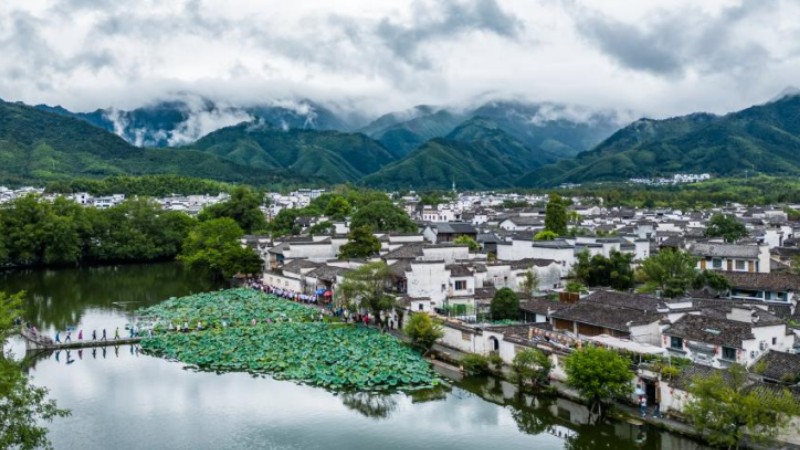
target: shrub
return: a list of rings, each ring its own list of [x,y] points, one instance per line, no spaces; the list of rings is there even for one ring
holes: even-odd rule
[[[490,373],[489,360],[488,358],[479,354],[471,353],[464,356],[461,361],[461,364],[464,370],[467,375],[484,375]]]

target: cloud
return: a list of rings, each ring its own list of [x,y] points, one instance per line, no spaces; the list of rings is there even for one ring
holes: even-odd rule
[[[105,108],[133,109],[181,92],[191,92],[222,104],[243,105],[310,99],[340,114],[363,118],[424,104],[459,106],[493,98],[584,104],[592,108],[634,110],[655,118],[701,110],[725,112],[769,99],[787,85],[796,84],[800,66],[800,25],[790,19],[800,16],[800,3],[790,1],[678,0],[635,2],[628,0],[399,0],[391,3],[368,0],[306,0],[299,2],[232,0],[139,0],[4,0],[0,2],[0,98],[35,103],[60,104],[74,110]],[[186,131],[203,126],[201,120]]]
[[[435,7],[419,2],[415,4],[412,23],[407,25],[398,23],[389,18],[383,18],[375,28],[375,34],[394,56],[398,57],[419,69],[429,69],[431,65],[430,57],[420,53],[420,47],[435,40],[455,37],[464,33],[481,31],[509,38],[515,38],[523,27],[522,21],[502,10],[495,0],[477,0],[469,2],[461,2],[454,0],[446,0],[437,3]]]
[[[710,73],[757,70],[772,58],[768,49],[759,39],[760,35],[748,33],[745,29],[762,14],[768,14],[776,10],[772,3],[755,0],[745,0],[739,4],[723,8],[715,13],[708,13],[695,8],[680,10],[660,9],[642,20],[633,22],[621,20],[595,10],[575,6],[576,25],[580,33],[590,42],[623,67],[666,77],[681,77],[692,71],[706,74]]]

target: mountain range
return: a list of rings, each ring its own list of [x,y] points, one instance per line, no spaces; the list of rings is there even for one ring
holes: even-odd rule
[[[34,106],[0,101],[0,181],[7,183],[30,183],[77,177],[100,177],[109,175],[167,173],[254,184],[290,183],[323,185],[346,182],[384,188],[445,189],[453,183],[464,190],[521,187],[547,187],[559,184],[625,180],[632,178],[706,172],[719,176],[736,175],[745,171],[792,175],[800,174],[800,96],[789,91],[770,102],[725,115],[699,113],[662,120],[640,119],[620,129],[621,116],[611,111],[597,111],[550,103],[527,103],[516,101],[491,101],[472,108],[448,108],[425,105],[381,116],[370,122],[335,112],[311,101],[272,102],[258,106],[237,107],[191,97],[163,102],[129,111],[110,109],[77,114],[60,107]]]
[[[790,92],[767,103],[724,115],[697,113],[663,120],[641,119],[621,129],[591,150],[548,166],[537,168],[516,181],[517,186],[543,187],[561,184],[626,180],[632,178],[664,176],[679,173],[709,173],[716,176],[733,176],[759,172],[774,175],[800,175],[800,95]]]

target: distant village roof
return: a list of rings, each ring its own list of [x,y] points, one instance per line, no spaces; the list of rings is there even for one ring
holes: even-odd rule
[[[436,229],[438,234],[477,234],[477,230],[471,223],[463,222],[440,222],[438,223],[431,224],[431,227]]]
[[[551,311],[561,310],[572,306],[572,304],[564,303],[547,299],[539,299],[535,298],[521,304],[520,305],[521,310],[543,315],[549,315]]]
[[[307,276],[327,281],[335,281],[338,274],[339,275],[343,275],[348,272],[352,271],[352,269],[335,266],[325,265],[308,272]]]
[[[697,243],[689,246],[689,252],[695,256],[707,256],[733,258],[757,258],[759,254],[759,247],[754,245],[719,244],[703,243]]]
[[[732,287],[765,290],[776,292],[800,291],[800,276],[788,273],[760,273],[738,272],[722,272],[722,275],[728,279]]]

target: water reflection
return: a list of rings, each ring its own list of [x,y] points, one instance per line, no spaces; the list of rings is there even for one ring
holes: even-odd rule
[[[504,381],[486,377],[466,377],[456,385],[482,398],[509,409],[518,429],[523,433],[535,435],[546,433],[564,440],[564,448],[572,450],[586,450],[608,448],[636,448],[662,450],[691,450],[706,449],[707,447],[693,440],[663,432],[638,421],[610,421],[592,423],[589,410],[583,405],[555,396],[537,396],[521,392],[512,384]]]
[[[50,270],[25,270],[0,273],[0,291],[13,292],[26,291],[25,319],[42,330],[64,330],[69,326],[80,326],[85,313],[93,311],[100,316],[111,310],[131,311],[139,307],[155,304],[170,297],[217,289],[223,286],[193,272],[185,270],[180,263],[164,263]],[[109,326],[100,322],[94,326],[85,326],[86,332],[93,328],[98,329]]]
[[[341,399],[344,406],[367,417],[375,419],[386,419],[397,407],[397,400],[394,395],[382,393],[364,392],[346,392],[341,395]]]
[[[700,447],[691,440],[628,423],[586,424],[589,412],[580,405],[558,398],[533,396],[519,393],[512,384],[489,378],[462,379],[459,373],[441,369],[446,377],[453,380],[453,387],[399,394],[353,393],[337,395],[319,388],[240,373],[219,374],[184,370],[183,364],[143,355],[135,345],[55,352],[19,353],[37,385],[46,386],[61,406],[72,410],[72,416],[52,423],[50,435],[57,449],[146,448],[150,449],[205,448],[245,449],[342,449],[353,450],[382,449],[532,449],[637,448],[663,450],[693,450]],[[29,290],[28,319],[47,326],[61,328],[80,323],[85,331],[124,323],[131,308],[198,291],[209,285],[205,278],[194,278],[175,264],[149,266],[128,266],[105,270],[94,269],[47,273],[30,273],[18,279],[2,277],[2,290]]]

